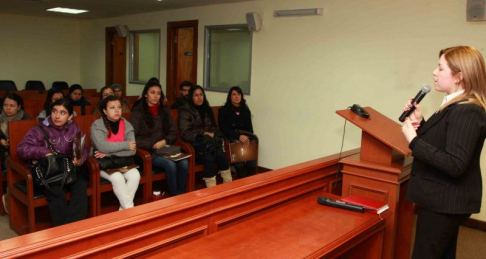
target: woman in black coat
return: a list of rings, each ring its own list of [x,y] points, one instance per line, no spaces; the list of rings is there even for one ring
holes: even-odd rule
[[[223,150],[221,133],[217,130],[212,110],[206,98],[203,88],[198,85],[190,90],[188,102],[179,108],[178,123],[182,139],[192,145],[196,152],[196,160],[204,165],[204,180],[208,188],[216,185],[216,165],[218,166],[219,172],[223,179],[223,183],[231,182],[232,178],[227,159]]]
[[[437,112],[426,122],[422,116],[420,108],[416,103],[416,108],[406,121],[402,129],[414,157],[406,199],[421,207],[418,216],[413,258],[455,258],[456,249],[459,226],[467,220],[473,212],[477,214],[480,210],[482,194],[482,184],[480,166],[480,155],[486,136],[486,71],[483,57],[474,47],[459,46],[445,49],[440,52],[439,66],[433,72],[436,90],[445,93],[444,101]],[[411,100],[406,104],[405,111],[411,108]]]
[[[239,142],[243,143],[246,148],[250,143],[250,138],[239,131],[245,131],[253,133],[253,128],[251,118],[251,111],[247,105],[240,87],[234,86],[229,91],[225,105],[219,109],[218,118],[219,126],[221,131],[232,143]],[[238,174],[239,179],[244,177],[254,175],[256,170],[256,160],[255,160],[233,164]]]

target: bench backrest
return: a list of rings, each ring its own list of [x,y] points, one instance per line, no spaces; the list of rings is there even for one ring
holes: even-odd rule
[[[9,141],[10,157],[13,159],[18,159],[17,152],[17,147],[27,133],[32,127],[33,127],[40,123],[38,121],[34,119],[35,120],[29,120],[13,121],[9,122]]]

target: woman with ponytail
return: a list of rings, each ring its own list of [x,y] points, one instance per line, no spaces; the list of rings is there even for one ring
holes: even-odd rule
[[[102,100],[99,106],[100,112],[102,117],[94,122],[91,127],[91,138],[94,149],[94,158],[102,158],[106,156],[115,156],[124,157],[136,155],[136,146],[134,128],[125,118],[121,117],[122,111],[121,101],[116,96],[110,95]],[[120,210],[130,208],[134,206],[134,197],[139,185],[140,177],[139,171],[135,168],[127,170],[121,169],[117,172],[114,172],[110,174],[100,169],[100,176],[105,179],[109,180],[113,186],[113,190],[120,203]]]
[[[188,165],[187,159],[183,159],[178,161],[173,161],[165,157],[156,155],[155,151],[167,145],[171,145],[176,141],[177,133],[177,126],[170,113],[169,109],[163,105],[164,96],[161,85],[155,81],[149,81],[145,86],[142,93],[142,97],[138,100],[132,111],[130,120],[135,130],[135,134],[138,147],[151,152],[152,158],[152,163],[153,167],[161,169],[165,172],[170,195],[173,196],[183,194],[186,188],[186,184]]]

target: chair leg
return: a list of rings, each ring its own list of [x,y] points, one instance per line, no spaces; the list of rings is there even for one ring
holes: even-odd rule
[[[29,233],[27,215],[27,207],[21,202],[10,195],[9,194],[10,204],[10,212],[9,216],[10,228],[16,232],[17,234],[21,235]]]
[[[28,217],[29,233],[32,233],[36,231],[35,211],[34,205],[32,204],[30,204],[27,209],[28,211]]]

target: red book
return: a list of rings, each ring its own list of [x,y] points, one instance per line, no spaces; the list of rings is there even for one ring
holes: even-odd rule
[[[363,206],[364,207],[366,211],[376,214],[380,214],[385,211],[389,208],[388,204],[385,202],[375,200],[355,195],[350,195],[352,196],[345,197],[341,199],[343,201],[351,204]]]

